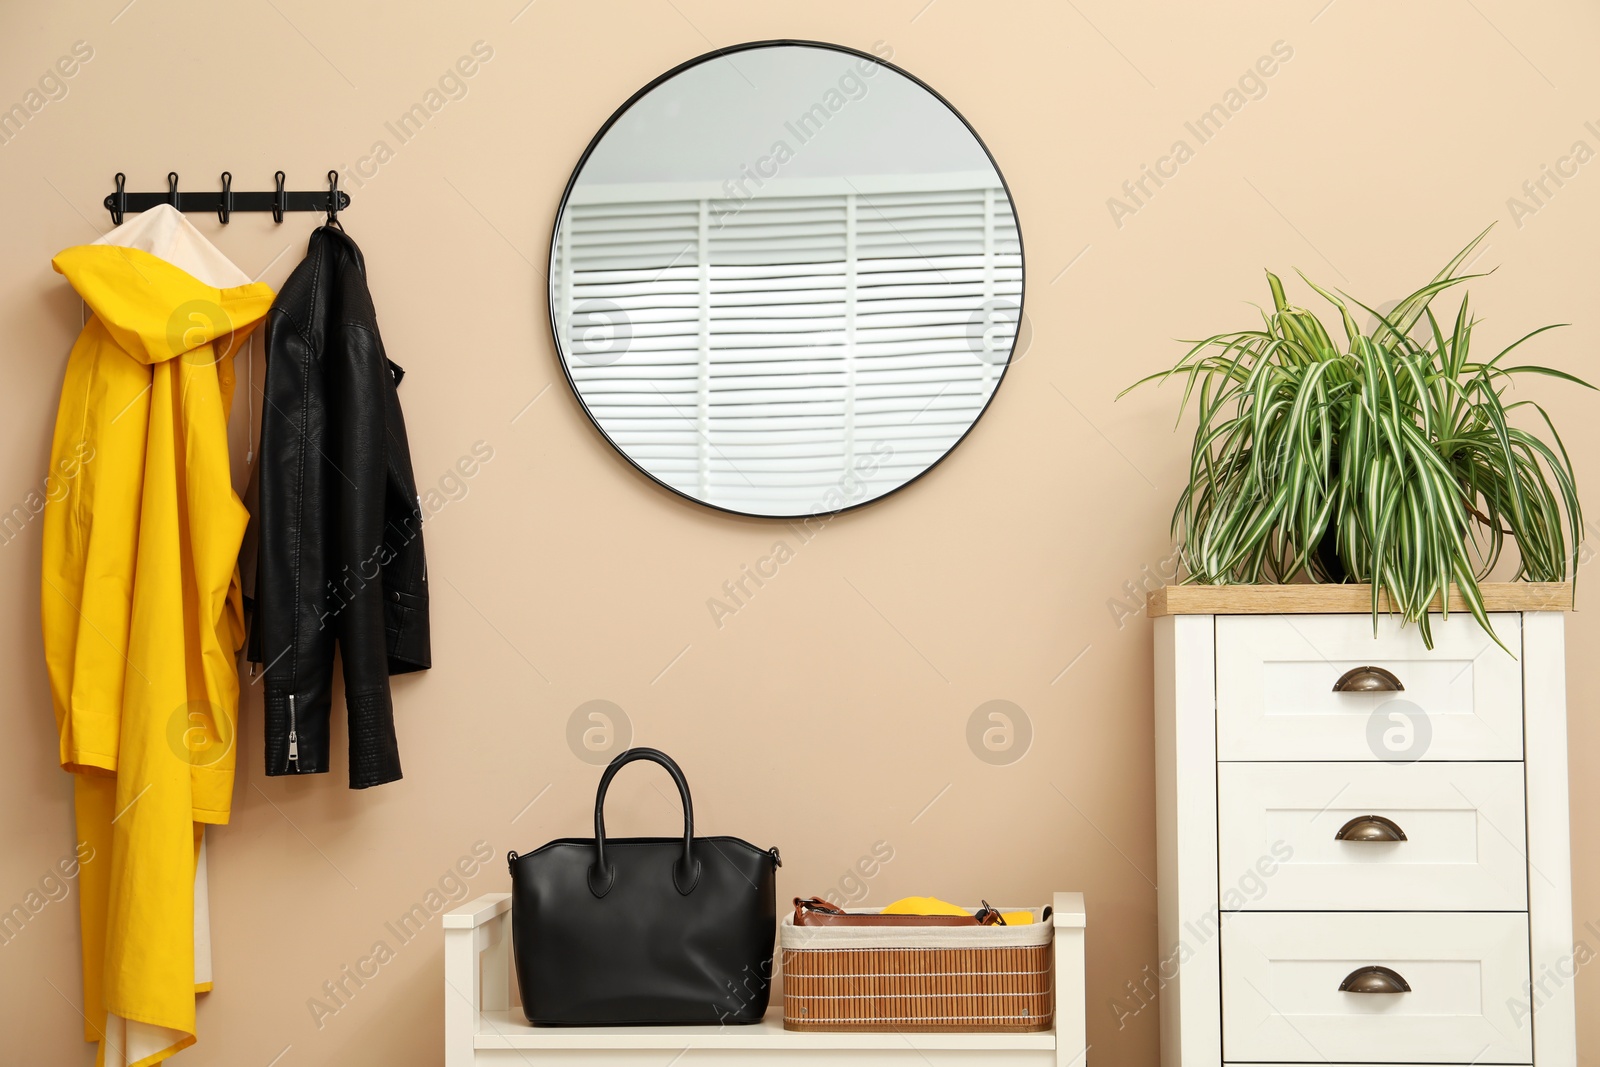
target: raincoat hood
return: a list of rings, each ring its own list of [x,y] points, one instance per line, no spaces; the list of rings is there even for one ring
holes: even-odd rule
[[[206,357],[229,355],[264,318],[273,297],[271,289],[259,283],[217,288],[141,248],[94,244],[69,248],[56,256],[51,265],[66,278],[125,355],[149,365],[214,347],[225,350]]]

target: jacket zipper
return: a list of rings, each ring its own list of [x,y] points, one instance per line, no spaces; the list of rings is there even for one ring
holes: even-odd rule
[[[295,696],[291,693],[288,697],[289,720],[288,751],[286,766],[291,763],[294,765],[295,773],[299,773],[299,757],[296,721]]]

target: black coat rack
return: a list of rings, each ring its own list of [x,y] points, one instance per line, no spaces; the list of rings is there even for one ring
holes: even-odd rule
[[[178,173],[169,171],[167,192],[126,192],[125,173],[115,174],[115,191],[104,198],[104,206],[110,213],[114,225],[121,225],[126,213],[145,211],[162,204],[168,204],[184,212],[215,212],[222,224],[227,224],[233,212],[272,212],[275,222],[281,223],[285,212],[325,211],[330,222],[336,221],[338,212],[351,204],[349,195],[338,188],[338,173],[332,169],[328,173],[328,189],[315,191],[285,191],[285,172],[275,172],[275,187],[274,191],[234,192],[231,187],[231,172],[221,172],[221,192],[178,192]]]

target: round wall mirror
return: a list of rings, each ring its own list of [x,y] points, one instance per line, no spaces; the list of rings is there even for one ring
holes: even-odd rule
[[[1013,356],[1021,314],[1024,258],[1011,199],[999,171],[974,130],[932,89],[877,56],[831,45],[787,41],[757,43],[713,52],[666,73],[631,98],[594,137],[568,184],[554,231],[549,270],[552,329],[567,377],[599,431],[641,471],[668,488],[708,506],[748,515],[795,518],[840,511],[876,500],[926,473],[963,439],[989,404]]]

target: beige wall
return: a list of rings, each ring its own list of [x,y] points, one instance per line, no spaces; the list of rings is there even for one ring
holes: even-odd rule
[[[234,820],[210,838],[217,989],[202,1001],[199,1044],[181,1063],[302,1064],[438,1061],[442,1024],[438,920],[319,1030],[306,1002],[370,947],[480,839],[496,854],[470,891],[505,890],[504,851],[586,831],[597,771],[568,749],[568,716],[592,698],[624,707],[638,740],[675,754],[691,777],[704,829],[783,847],[780,896],[826,891],[881,840],[895,853],[868,884],[870,904],[911,893],[1023,903],[1072,888],[1088,895],[1091,1063],[1155,1064],[1156,1012],[1116,1017],[1156,950],[1149,622],[1115,618],[1107,603],[1167,554],[1166,521],[1184,472],[1187,438],[1171,433],[1173,391],[1112,403],[1119,387],[1176,356],[1175,338],[1250,324],[1267,265],[1387,301],[1418,283],[1487,222],[1499,220],[1485,264],[1501,270],[1473,289],[1487,343],[1552,320],[1576,325],[1538,344],[1543,360],[1593,375],[1600,164],[1590,164],[1518,227],[1506,201],[1580,139],[1600,150],[1592,5],[1298,0],[1210,5],[919,0],[740,4],[722,2],[355,4],[100,0],[78,5],[9,4],[0,19],[0,105],[9,105],[80,39],[95,55],[0,153],[5,232],[0,262],[0,511],[42,480],[59,381],[81,311],[49,257],[109,228],[100,202],[120,168],[134,189],[160,188],[169,168],[200,189],[229,167],[238,189],[263,189],[280,166],[303,189],[387,141],[396,152],[354,195],[346,226],[366,252],[386,343],[409,373],[402,390],[419,484],[435,486],[481,440],[495,455],[428,527],[436,668],[396,683],[405,781],[365,793],[345,790],[341,739],[332,776],[292,781],[262,777],[259,698],[247,698]],[[894,60],[942,91],[982,133],[1011,185],[1025,237],[1033,343],[976,431],[941,468],[906,492],[832,522],[805,547],[783,526],[719,515],[654,488],[598,438],[560,376],[548,334],[542,272],[552,217],[572,164],[611,109],[656,74],[715,45],[783,36],[892,47]],[[58,770],[37,623],[38,523],[0,549],[0,676],[7,680],[0,802],[0,904],[9,909],[72,847],[69,779]],[[82,1063],[76,897],[50,905],[0,952],[0,1021],[7,1062]],[[1600,778],[1587,772],[1600,746],[1593,612],[1570,627],[1576,922],[1600,921]],[[242,267],[277,285],[300,257],[313,217],[195,220]],[[964,739],[970,713],[990,699],[1014,700],[1032,721],[1032,751],[1011,767],[980,763]],[[418,137],[403,146],[385,129],[480,39],[495,55]],[[678,819],[664,777],[642,770],[620,781],[611,808],[615,832],[668,832]],[[1209,144],[1184,129],[1279,40],[1294,54]],[[781,538],[797,556],[720,630],[705,602]],[[1114,222],[1106,200],[1181,137],[1198,151],[1138,212]],[[1591,487],[1600,432],[1591,397],[1542,388]],[[1583,1047],[1600,1049],[1600,982],[1578,975]]]

